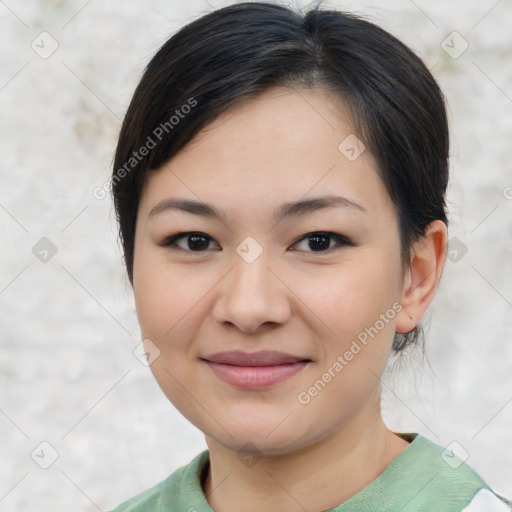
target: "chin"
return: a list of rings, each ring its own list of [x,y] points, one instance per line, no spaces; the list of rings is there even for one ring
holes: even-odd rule
[[[205,434],[209,438],[214,442],[234,452],[251,454],[257,456],[271,456],[284,455],[300,449],[310,444],[307,440],[307,434],[300,432],[290,423],[285,426],[282,424],[276,428],[282,418],[272,422],[264,422],[260,424],[253,423],[249,428],[246,424],[231,425],[227,423],[223,423],[225,430],[217,425],[211,430],[198,426]]]
[[[289,444],[284,444],[281,442],[273,442],[268,440],[264,434],[259,438],[250,437],[244,436],[239,438],[234,436],[232,438],[224,436],[221,438],[210,438],[216,443],[221,444],[225,448],[237,453],[242,457],[242,455],[249,455],[256,458],[260,457],[279,456],[293,452],[297,449],[296,444],[296,440],[289,440]]]

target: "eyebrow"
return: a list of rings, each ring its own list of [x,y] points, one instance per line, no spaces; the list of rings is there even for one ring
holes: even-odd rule
[[[275,220],[281,220],[286,217],[303,215],[323,209],[338,207],[348,208],[358,212],[367,213],[367,210],[360,204],[350,199],[340,196],[329,195],[325,196],[285,203],[278,207],[274,212],[273,216]],[[183,198],[172,198],[163,200],[153,207],[148,217],[151,218],[165,211],[174,210],[186,212],[197,215],[219,219],[224,221],[226,217],[226,212],[210,204]]]

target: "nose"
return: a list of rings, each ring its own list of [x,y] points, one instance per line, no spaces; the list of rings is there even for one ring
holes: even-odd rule
[[[254,262],[247,262],[236,253],[233,258],[233,268],[219,284],[218,295],[213,311],[213,315],[218,322],[248,333],[255,333],[285,323],[291,315],[290,291],[284,283],[278,271],[270,266],[264,251]]]

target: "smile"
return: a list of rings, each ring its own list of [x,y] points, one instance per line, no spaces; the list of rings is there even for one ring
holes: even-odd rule
[[[276,384],[297,374],[309,363],[305,361],[274,366],[238,366],[226,364],[214,363],[207,361],[208,365],[218,377],[228,383],[238,387],[249,389],[259,389],[271,386]]]
[[[297,374],[312,361],[308,359],[272,351],[262,351],[255,353],[231,352],[223,352],[203,359],[218,378],[234,386],[245,389],[262,389],[272,386]]]

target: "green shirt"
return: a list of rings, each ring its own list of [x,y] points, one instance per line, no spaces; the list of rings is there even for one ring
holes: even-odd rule
[[[407,448],[392,461],[383,473],[358,493],[339,505],[324,512],[435,512],[460,512],[471,503],[476,494],[482,489],[493,492],[481,477],[451,451],[435,444],[419,434],[400,434],[408,440],[412,440]],[[111,512],[214,512],[207,501],[202,489],[202,484],[207,473],[209,465],[209,451],[205,450],[198,455],[187,465],[181,467],[160,483],[123,503]]]

